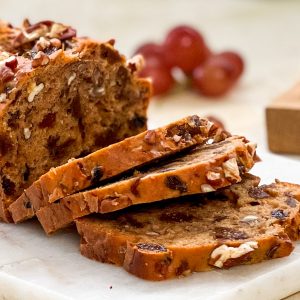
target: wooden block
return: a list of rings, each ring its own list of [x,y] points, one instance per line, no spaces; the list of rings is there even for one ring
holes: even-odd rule
[[[284,94],[278,98],[270,105],[266,109],[267,130],[268,138],[268,142],[270,150],[274,152],[283,153],[300,154],[300,82]]]

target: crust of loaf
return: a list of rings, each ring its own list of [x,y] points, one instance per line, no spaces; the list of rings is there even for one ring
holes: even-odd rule
[[[151,169],[144,173],[140,173],[136,176],[98,188],[79,193],[63,198],[58,202],[41,208],[36,214],[46,233],[50,234],[61,228],[71,224],[74,219],[94,213],[106,213],[119,210],[137,204],[153,202],[189,194],[202,193],[210,192],[232,184],[241,180],[241,175],[249,170],[254,164],[255,151],[244,138],[236,137],[230,137],[216,144],[201,146],[184,155],[176,160],[172,159],[169,164],[167,163],[159,167]],[[232,161],[234,172],[226,170],[228,163]],[[218,178],[210,177],[214,175],[218,176]]]
[[[48,204],[48,202],[52,202],[86,188],[93,184],[97,184],[106,179],[117,175],[123,172],[161,158],[171,155],[195,145],[204,143],[207,139],[212,139],[216,142],[224,139],[228,135],[220,130],[213,124],[207,120],[194,115],[182,119],[155,130],[149,130],[99,150],[85,157],[73,160],[61,166],[52,169],[48,172],[40,177],[32,186],[25,190],[22,196],[10,206],[10,209],[14,222],[18,223],[33,216],[35,211]],[[96,171],[101,172],[97,179],[91,175],[97,172]],[[26,204],[24,209],[24,199],[26,199]],[[28,204],[28,198],[32,205]]]
[[[220,258],[212,258],[212,252],[217,248],[223,245],[236,248],[248,242],[257,242],[256,247],[250,252],[238,257],[227,259],[220,268],[229,268],[237,265],[258,263],[265,260],[287,256],[291,253],[294,247],[291,240],[299,238],[298,228],[300,223],[299,212],[300,186],[287,183],[277,183],[266,186],[255,188],[256,182],[246,179],[247,187],[244,182],[225,189],[219,194],[234,195],[239,197],[232,197],[232,202],[237,199],[237,206],[232,208],[232,212],[242,209],[247,210],[247,206],[252,206],[251,201],[257,201],[269,210],[273,200],[279,202],[285,213],[285,217],[281,219],[273,215],[263,221],[261,226],[268,228],[273,227],[272,231],[262,234],[259,225],[257,229],[257,236],[252,236],[247,239],[238,240],[225,238],[212,240],[205,242],[189,244],[180,246],[176,244],[176,234],[171,242],[152,235],[150,237],[139,233],[141,227],[139,224],[140,220],[137,216],[138,209],[134,211],[127,210],[124,214],[130,216],[130,224],[117,226],[115,220],[121,220],[122,212],[118,214],[116,218],[112,217],[102,220],[102,217],[86,217],[76,220],[77,229],[81,237],[80,251],[82,255],[97,261],[115,264],[121,266],[130,273],[143,279],[157,281],[187,275],[193,272],[207,271],[216,268],[215,262]],[[234,228],[239,229],[239,225],[234,222],[230,213],[228,222]],[[183,226],[182,232],[187,223],[179,221],[175,226]],[[157,222],[158,232],[163,232],[163,225]],[[142,211],[151,213],[151,207],[149,206]],[[268,193],[268,198],[264,198],[262,191]],[[126,230],[123,226],[129,226],[133,231]],[[190,238],[197,239],[197,232]],[[179,205],[183,205],[177,202],[169,205]],[[164,207],[157,213],[164,212]],[[147,216],[142,219],[147,223]],[[198,225],[201,229],[201,219]],[[192,233],[186,231],[187,236]],[[212,196],[209,201],[214,201]],[[258,192],[252,195],[252,191]],[[253,198],[255,194],[259,198]],[[168,223],[167,227],[174,223]],[[189,212],[188,208],[183,211]]]

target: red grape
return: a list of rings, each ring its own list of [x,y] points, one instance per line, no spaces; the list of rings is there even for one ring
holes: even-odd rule
[[[148,43],[143,44],[138,48],[136,49],[135,54],[141,54],[145,56],[145,57],[150,56],[164,56],[164,52],[162,47],[159,45],[155,43],[150,42]]]
[[[140,77],[150,77],[152,80],[153,90],[153,94],[156,95],[161,95],[166,93],[173,87],[174,83],[174,79],[169,69],[166,67],[162,65],[163,66],[151,67],[147,67],[143,68],[139,74]]]
[[[231,75],[233,79],[237,79],[243,73],[245,66],[244,67],[244,62],[241,56],[238,54],[234,52],[230,51],[226,51],[218,54],[213,55],[209,57],[210,64],[214,64],[218,65],[221,63],[218,61],[222,61],[221,64],[226,65],[227,65],[227,69],[228,71]]]
[[[193,85],[200,93],[206,96],[212,96],[216,97],[224,94],[231,88],[235,81],[228,70],[228,65],[227,61],[221,60],[215,61],[211,64],[209,59],[207,62],[199,66],[194,70],[192,79]]]
[[[200,33],[194,29],[188,26],[177,26],[167,34],[164,44],[164,47],[166,51],[169,64],[174,67],[178,67],[188,74],[191,74],[194,69],[206,59],[207,53],[207,48],[205,44],[204,40]]]
[[[159,44],[149,42],[142,45],[135,51],[135,54],[139,54],[143,55],[147,67],[158,67],[162,65],[167,66],[166,58],[165,55],[165,51],[162,46],[158,45]]]

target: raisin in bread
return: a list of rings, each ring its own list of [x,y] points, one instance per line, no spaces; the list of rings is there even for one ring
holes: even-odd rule
[[[14,28],[4,23],[0,23],[0,49],[0,66],[0,219],[7,221],[11,220],[7,208],[22,192],[50,168],[67,162],[69,158],[82,156],[115,142],[146,130],[146,110],[150,93],[149,81],[136,77],[137,63],[126,61],[113,46],[113,41],[101,42],[85,38],[77,38],[75,30],[71,27],[49,21],[32,24],[26,21],[22,28]]]
[[[70,225],[74,219],[93,213],[106,213],[122,209],[129,206],[142,203],[153,202],[188,194],[201,193],[206,193],[232,184],[241,180],[241,174],[245,173],[253,166],[255,157],[255,145],[247,141],[242,137],[233,136],[226,139],[218,143],[197,147],[184,154],[178,154],[177,158],[173,157],[151,168],[138,172],[133,176],[101,187],[82,192],[63,198],[59,202],[50,204],[39,209],[36,214],[46,233],[50,234],[61,228]]]
[[[201,144],[210,138],[212,142],[217,142],[224,139],[228,134],[221,130],[211,122],[206,119],[202,119],[198,116],[194,115],[182,119],[155,130],[149,130],[142,133],[101,149],[85,157],[72,160],[65,164],[56,168],[52,168],[22,194],[9,208],[11,212],[14,222],[20,222],[33,216],[40,207],[81,190],[93,185],[98,184],[104,180],[136,167],[181,151],[194,145]]]
[[[118,212],[90,217],[81,218],[76,221],[78,231],[81,236],[80,250],[83,255],[91,259],[123,266],[127,271],[139,277],[149,280],[162,280],[182,275],[187,275],[193,272],[215,269],[229,268],[237,265],[258,263],[264,260],[286,256],[294,249],[291,240],[294,236],[289,233],[298,231],[300,220],[299,216],[300,202],[300,185],[277,183],[266,186],[257,187],[257,182],[247,175],[244,181],[217,193],[213,193],[202,196],[191,196],[184,200],[170,201],[138,206]]]

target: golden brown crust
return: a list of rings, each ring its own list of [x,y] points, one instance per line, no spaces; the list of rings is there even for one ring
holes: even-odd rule
[[[256,187],[255,182],[247,179],[242,183],[224,189],[217,195],[210,197],[208,201],[203,203],[201,197],[197,196],[201,204],[195,208],[196,199],[192,199],[185,202],[169,203],[156,207],[150,205],[108,216],[87,217],[76,220],[77,229],[82,238],[80,248],[82,255],[94,260],[116,264],[124,267],[129,272],[146,280],[161,280],[189,274],[193,272],[205,271],[215,268],[229,268],[237,265],[257,263],[269,259],[283,257],[289,255],[294,248],[291,239],[296,238],[293,231],[297,231],[300,223],[299,216],[300,203],[296,200],[300,193],[300,185],[276,183],[268,186]],[[218,200],[221,196],[228,195],[228,200]],[[255,206],[253,201],[259,202]],[[168,214],[169,220],[165,219]]]
[[[67,162],[69,158],[85,155],[113,143],[146,130],[146,111],[151,91],[150,83],[144,79],[139,79],[127,63],[124,56],[120,55],[111,42],[105,43],[85,38],[77,38],[75,30],[69,26],[48,21],[31,24],[27,20],[20,29],[0,23],[0,164],[0,202],[0,217],[5,221],[12,221],[7,208],[28,187],[43,174],[51,168]],[[25,211],[22,206],[17,214]],[[32,210],[28,208],[28,213],[32,214]]]
[[[37,216],[45,231],[49,234],[71,223],[75,219],[93,213],[105,213],[115,211],[133,205],[158,201],[182,195],[201,193],[207,193],[232,184],[241,180],[240,175],[249,170],[254,164],[255,149],[252,148],[252,143],[249,151],[249,143],[241,137],[229,137],[223,141],[210,145],[200,146],[183,155],[176,159],[172,158],[169,162],[148,170],[130,178],[98,188],[79,193],[63,198],[58,202],[44,207],[37,211]]]
[[[146,131],[136,136],[129,138],[105,148],[99,150],[85,157],[71,161],[66,164],[50,170],[24,192],[31,201],[33,209],[36,211],[47,204],[48,202],[52,202],[86,188],[93,184],[97,184],[106,179],[114,176],[133,168],[167,156],[183,150],[197,144],[204,143],[208,138],[217,141],[224,139],[226,135],[207,120],[194,115],[182,119],[157,129]],[[33,216],[24,210],[23,200],[24,194],[10,208],[14,221],[19,222]],[[38,184],[39,189],[35,188]]]

